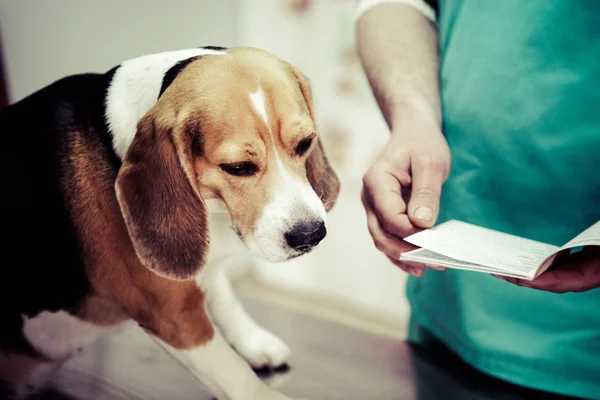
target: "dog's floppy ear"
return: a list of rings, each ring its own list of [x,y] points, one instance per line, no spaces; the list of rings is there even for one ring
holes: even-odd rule
[[[116,185],[117,198],[136,253],[144,265],[156,273],[167,278],[183,280],[193,277],[204,265],[208,246],[207,215],[204,203],[192,182],[195,176],[191,164],[191,140],[185,132],[180,132],[168,123],[158,123],[151,112],[138,122],[136,134],[123,162],[118,175]]]
[[[307,160],[306,165],[307,177],[311,185],[324,204],[326,210],[329,211],[334,205],[339,193],[340,187],[339,179],[331,166],[325,153],[324,147],[320,138],[318,138]],[[292,66],[292,71],[295,76],[301,91],[303,97],[311,117],[314,122],[315,118],[311,88],[308,80],[301,71]]]
[[[315,146],[308,158],[306,164],[307,177],[311,185],[323,203],[327,212],[332,209],[338,196],[340,188],[340,184],[337,175],[330,165],[323,148],[322,141],[318,138]]]

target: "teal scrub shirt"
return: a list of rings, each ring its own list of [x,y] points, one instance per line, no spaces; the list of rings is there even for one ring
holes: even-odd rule
[[[600,219],[600,0],[440,0],[439,21],[441,57],[441,85],[445,134],[453,157],[452,173],[442,190],[440,222],[457,219],[560,246]],[[519,287],[486,274],[450,270],[445,272],[427,271],[424,277],[409,279],[408,295],[412,308],[411,340],[419,340],[418,330],[423,329],[440,339],[478,369],[510,382],[537,389],[592,399],[600,399],[600,288],[582,293],[556,294]]]

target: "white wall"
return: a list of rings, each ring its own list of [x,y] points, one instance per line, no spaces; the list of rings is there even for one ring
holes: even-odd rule
[[[0,30],[3,42],[9,88],[9,100],[16,101],[55,80],[70,74],[85,72],[103,72],[127,59],[140,55],[174,49],[212,45],[232,46],[239,44],[239,0],[113,0],[91,1],[67,0],[0,0]]]

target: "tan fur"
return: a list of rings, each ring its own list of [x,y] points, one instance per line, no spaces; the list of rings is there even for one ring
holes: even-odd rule
[[[204,310],[204,295],[192,281],[177,281],[164,278],[152,272],[141,263],[134,250],[117,202],[113,185],[115,177],[97,143],[93,141],[75,140],[70,147],[69,165],[64,169],[69,172],[65,181],[70,187],[69,202],[82,245],[90,280],[97,295],[119,306],[125,316],[132,317],[142,326],[176,348],[185,348],[199,345],[212,338],[212,327]],[[88,304],[81,305],[84,311],[81,316],[96,323],[111,322],[117,323],[123,320],[113,313],[106,316],[106,307],[99,307],[88,300]]]
[[[204,144],[202,155],[193,157],[193,169],[197,179],[197,189],[205,199],[218,198],[224,201],[241,234],[245,235],[251,232],[278,178],[274,170],[276,152],[289,171],[301,180],[308,180],[329,210],[333,205],[339,191],[339,182],[326,157],[320,140],[316,140],[312,150],[302,158],[295,155],[295,148],[301,140],[316,135],[313,105],[308,81],[300,71],[290,65],[263,51],[242,48],[231,50],[231,57],[208,57],[191,63],[165,93],[152,112],[159,115],[161,120],[170,119],[174,125],[185,124],[184,131],[194,139]],[[255,177],[233,178],[219,169],[220,163],[251,161],[259,165],[260,173]],[[264,92],[269,126],[265,124],[253,108],[248,96],[259,88]],[[249,62],[264,65],[261,69],[247,67]],[[191,168],[185,161],[184,168]],[[243,94],[234,96],[229,93]]]

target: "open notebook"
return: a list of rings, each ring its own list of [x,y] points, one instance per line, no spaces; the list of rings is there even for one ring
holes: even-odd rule
[[[421,248],[401,255],[400,260],[404,261],[430,264],[444,267],[489,273],[528,280],[533,280],[547,269],[561,251],[585,246],[600,246],[600,220],[596,223],[561,247],[551,245],[500,232],[455,220],[451,220],[430,229],[419,232],[408,237],[403,240]]]

